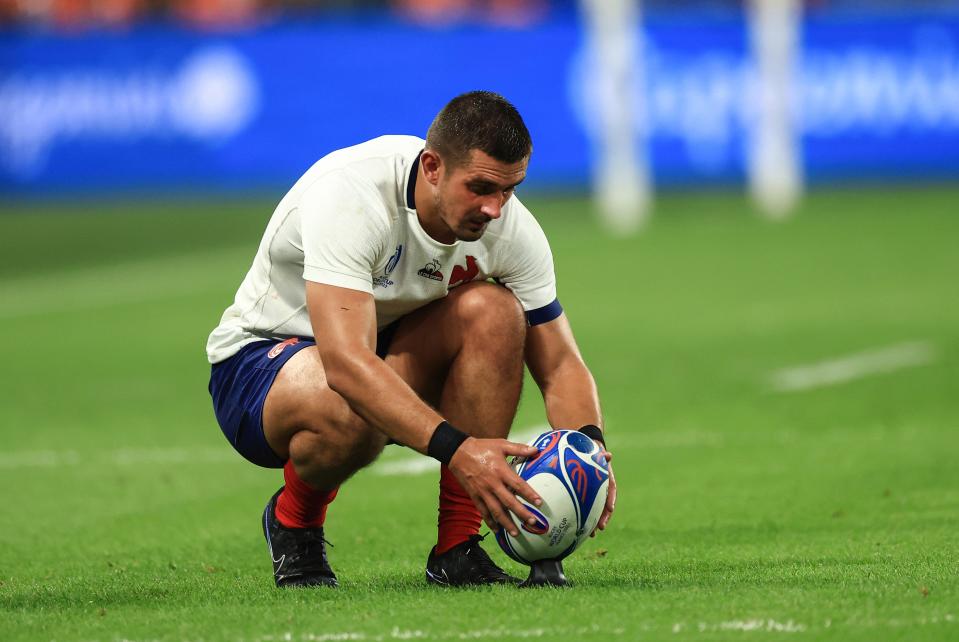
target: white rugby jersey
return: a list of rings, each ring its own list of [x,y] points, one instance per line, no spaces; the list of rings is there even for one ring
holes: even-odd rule
[[[315,163],[276,206],[251,267],[206,345],[209,362],[217,363],[235,354],[243,346],[255,340],[314,336],[304,298],[306,280],[370,293],[374,296],[378,329],[446,294],[451,288],[475,280],[495,279],[510,289],[521,303],[531,325],[552,320],[562,312],[557,299],[552,257],[546,237],[530,212],[513,196],[505,204],[500,218],[489,222],[482,238],[472,242],[458,241],[448,246],[433,239],[420,226],[413,197],[420,153],[426,142],[413,136],[386,136],[334,152]]]

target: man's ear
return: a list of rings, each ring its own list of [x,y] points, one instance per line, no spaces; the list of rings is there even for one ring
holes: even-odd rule
[[[422,152],[420,158],[420,164],[422,168],[424,177],[431,185],[436,186],[440,179],[442,172],[447,170],[444,162],[437,152],[427,149]]]

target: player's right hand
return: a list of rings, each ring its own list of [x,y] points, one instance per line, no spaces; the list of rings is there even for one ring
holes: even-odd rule
[[[517,526],[508,513],[513,512],[521,521],[533,525],[537,523],[534,517],[515,496],[519,495],[532,505],[538,506],[542,503],[541,496],[506,463],[507,456],[533,457],[539,452],[535,447],[499,439],[469,438],[461,444],[449,462],[449,468],[477,507],[488,527],[495,531],[500,524],[513,536],[518,535]]]

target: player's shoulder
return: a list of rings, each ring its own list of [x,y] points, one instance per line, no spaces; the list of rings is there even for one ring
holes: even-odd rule
[[[319,189],[332,190],[345,193],[349,192],[364,199],[384,200],[389,203],[395,200],[405,182],[409,170],[425,143],[420,137],[401,135],[385,135],[348,147],[333,151],[320,159],[298,180],[291,193],[294,197]]]
[[[425,144],[424,140],[415,136],[397,135],[384,135],[353,146],[337,150],[321,158],[301,179],[301,183],[309,185],[319,182],[338,182],[342,185],[349,185],[361,191],[369,191],[371,196],[376,195],[391,203],[398,198],[407,178],[410,168]]]
[[[315,166],[322,170],[333,170],[343,168],[351,168],[363,175],[375,176],[378,171],[389,173],[399,164],[404,165],[410,162],[423,148],[425,141],[415,136],[399,135],[384,135],[361,143],[334,151],[321,158]]]
[[[398,154],[405,157],[410,154],[416,154],[424,148],[425,144],[425,140],[417,136],[409,135],[382,135],[355,146],[364,150],[372,155],[385,155]]]

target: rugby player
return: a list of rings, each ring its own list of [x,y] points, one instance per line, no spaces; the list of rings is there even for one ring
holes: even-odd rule
[[[551,253],[544,232],[513,192],[525,177],[532,148],[529,132],[517,110],[501,96],[488,92],[471,92],[454,98],[436,117],[425,137],[385,136],[324,156],[300,178],[275,209],[250,269],[206,346],[212,372],[209,387],[219,425],[236,450],[255,465],[283,469],[285,484],[267,503],[262,520],[278,587],[338,585],[326,555],[324,529],[327,508],[351,474],[372,462],[391,441],[440,460],[438,540],[427,558],[426,580],[447,586],[519,582],[495,565],[479,544],[481,521],[517,532],[510,512],[530,524],[536,521],[515,495],[536,506],[542,500],[505,462],[509,455],[534,455],[537,449],[506,440],[518,405],[525,362],[543,394],[548,420],[554,428],[579,429],[603,445],[600,406],[594,380],[582,359],[557,296]],[[605,529],[616,502],[615,480],[610,474],[610,493],[597,529]]]

